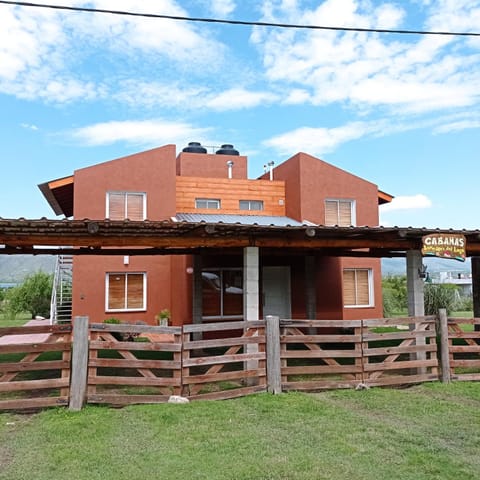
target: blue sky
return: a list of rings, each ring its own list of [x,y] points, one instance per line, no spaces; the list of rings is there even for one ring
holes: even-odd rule
[[[332,32],[180,22],[0,5],[0,218],[55,216],[35,185],[70,174],[76,169],[171,142],[180,149],[192,140],[208,145],[234,144],[249,160],[249,175],[253,178],[263,173],[263,165],[273,160],[277,164],[301,150],[365,178],[397,198],[381,211],[381,225],[480,229],[477,205],[480,201],[480,38]],[[43,0],[47,3],[174,15],[352,27],[470,31],[480,31],[480,0],[404,0],[400,1],[352,0],[241,0],[93,0]]]

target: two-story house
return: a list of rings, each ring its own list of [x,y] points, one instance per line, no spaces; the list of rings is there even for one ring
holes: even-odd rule
[[[177,155],[175,145],[169,145],[77,170],[71,176],[42,183],[39,187],[57,215],[79,219],[189,222],[197,229],[200,222],[292,226],[305,224],[351,226],[378,226],[378,205],[390,201],[392,197],[380,191],[376,185],[304,153],[299,153],[269,171],[259,179],[247,179],[247,157],[241,155],[229,144],[210,154],[199,144],[193,142]],[[243,251],[233,248],[220,251],[205,250],[193,255],[76,256],[73,260],[72,315],[88,315],[92,321],[100,322],[114,316],[124,322],[140,321],[155,323],[155,315],[165,308],[171,311],[173,325],[245,318],[245,267]],[[381,272],[380,260],[372,258],[341,258],[319,250],[287,251],[258,248],[258,316],[277,314],[284,318],[352,319],[382,317]]]

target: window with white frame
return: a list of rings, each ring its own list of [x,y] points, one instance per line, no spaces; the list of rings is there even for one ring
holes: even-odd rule
[[[325,225],[334,226],[334,225],[343,226],[351,226],[356,224],[355,205],[355,201],[347,199],[327,199],[325,202]]]
[[[262,211],[264,207],[264,204],[262,200],[240,200],[239,203],[239,209],[242,210],[249,210]]]
[[[373,306],[373,269],[355,268],[343,270],[343,285],[344,307],[369,307]]]
[[[143,272],[139,273],[106,273],[106,311],[142,311],[146,309],[146,273]]]
[[[202,198],[196,198],[195,201],[195,208],[200,209],[220,209],[221,207],[221,203],[220,199]]]
[[[107,192],[107,213],[106,218],[113,220],[123,220],[127,219],[134,220],[145,220],[146,216],[146,194],[137,192]]]

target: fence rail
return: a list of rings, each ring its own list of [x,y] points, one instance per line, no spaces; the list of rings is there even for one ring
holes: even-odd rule
[[[448,318],[448,343],[450,371],[451,378],[460,381],[480,381],[480,318]]]
[[[314,391],[328,389],[402,385],[438,380],[480,380],[480,318],[447,318],[445,311],[440,311],[438,318],[433,316],[349,321],[337,320],[281,320],[277,317],[267,317],[266,321],[184,325],[180,327],[158,327],[143,325],[88,324],[88,317],[77,317],[72,325],[55,325],[0,328],[0,409],[25,409],[68,404],[73,410],[82,408],[84,403],[104,403],[116,405],[165,402],[174,394],[192,399],[227,399],[265,391],[275,393],[292,390]]]
[[[63,405],[68,405],[70,389],[71,339],[71,325],[50,325],[48,326],[11,327],[0,328],[0,410],[17,409],[27,409]]]

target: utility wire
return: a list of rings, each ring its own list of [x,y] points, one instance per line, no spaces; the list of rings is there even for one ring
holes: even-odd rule
[[[385,33],[394,34],[426,35],[480,37],[480,32],[463,32],[441,31],[407,30],[388,29],[345,27],[325,26],[301,24],[291,24],[270,22],[248,21],[222,19],[180,16],[156,14],[93,8],[67,6],[25,2],[0,0],[0,4],[28,7],[34,7],[81,12],[99,13],[117,15],[137,17],[167,19],[179,21],[211,23],[251,26],[302,29],[323,30],[353,32]]]

